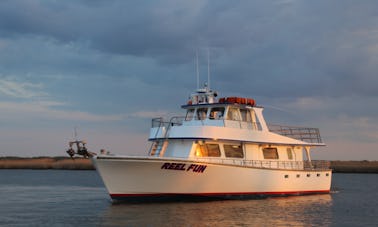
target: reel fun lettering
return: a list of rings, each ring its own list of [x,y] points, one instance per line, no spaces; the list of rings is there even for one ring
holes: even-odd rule
[[[203,173],[205,170],[207,166],[206,165],[192,164],[188,165],[184,163],[175,163],[165,162],[161,167],[161,169],[172,170],[186,171],[190,171],[198,173]]]

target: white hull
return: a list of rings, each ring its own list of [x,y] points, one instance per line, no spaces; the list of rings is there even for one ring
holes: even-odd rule
[[[92,159],[112,199],[119,200],[132,200],[140,198],[153,198],[182,196],[209,197],[220,197],[222,198],[248,196],[291,195],[326,193],[330,191],[332,170],[298,170],[276,169],[261,168],[193,161],[182,159],[156,158],[146,157],[122,157],[100,156]]]

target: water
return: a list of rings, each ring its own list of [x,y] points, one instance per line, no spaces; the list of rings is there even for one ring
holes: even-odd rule
[[[187,202],[144,204],[112,204],[104,186],[95,171],[30,170],[0,170],[0,226],[378,226],[378,174],[333,174],[333,190],[332,194],[262,199],[258,200],[197,202],[193,203]]]

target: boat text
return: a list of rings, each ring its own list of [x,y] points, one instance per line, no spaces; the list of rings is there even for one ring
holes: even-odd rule
[[[175,163],[165,162],[161,167],[161,169],[174,170],[186,171],[190,171],[198,173],[203,173],[205,170],[207,166],[205,165],[192,164],[188,165],[184,163]]]

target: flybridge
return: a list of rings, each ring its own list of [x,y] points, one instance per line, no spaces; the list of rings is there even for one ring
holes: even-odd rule
[[[225,104],[240,104],[244,105],[255,106],[255,100],[251,98],[237,97],[225,97],[219,98],[218,102],[216,99],[217,95],[217,92],[215,91],[210,90],[205,83],[205,87],[201,89],[197,89],[197,91],[191,94],[191,95],[187,104],[188,105],[210,104],[216,103]]]
[[[189,99],[188,104],[188,105],[207,104],[211,104],[216,102],[217,92],[215,91],[210,90],[207,86],[207,84],[205,84],[204,88],[200,89],[197,89],[196,92],[192,93]]]

